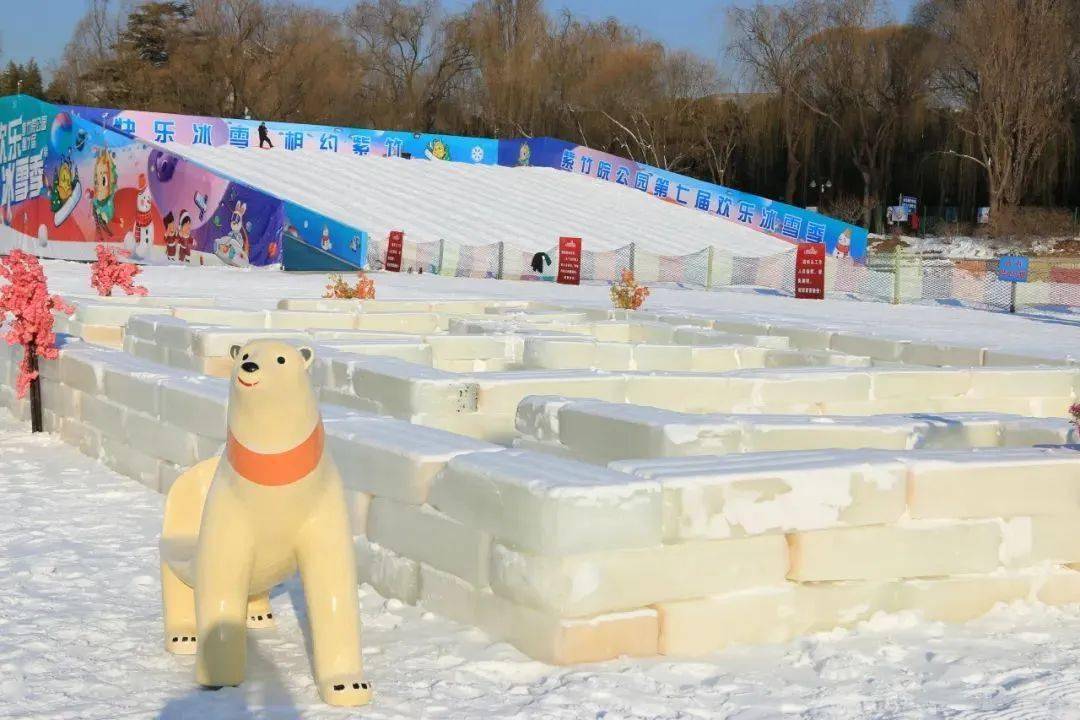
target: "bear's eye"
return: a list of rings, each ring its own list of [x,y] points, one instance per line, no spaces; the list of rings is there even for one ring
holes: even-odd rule
[[[244,354],[241,359],[245,361],[248,360],[249,356],[248,354]]]
[[[277,362],[280,364],[285,364],[286,361],[284,357],[280,356],[277,358]]]

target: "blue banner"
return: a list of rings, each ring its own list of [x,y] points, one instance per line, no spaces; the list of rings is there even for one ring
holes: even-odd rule
[[[868,230],[815,212],[692,178],[556,139],[542,138],[502,141],[499,163],[548,167],[622,185],[664,201],[714,215],[720,218],[792,243],[809,242],[824,244],[828,253],[836,257],[866,258]]]
[[[313,249],[326,255],[338,258],[353,267],[360,268],[364,266],[367,251],[368,237],[367,233],[333,220],[294,203],[286,202],[285,207],[286,224],[284,230],[285,236],[292,240],[302,242]]]

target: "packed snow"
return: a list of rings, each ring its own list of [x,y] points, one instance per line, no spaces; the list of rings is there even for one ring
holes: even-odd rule
[[[1020,603],[999,607],[981,620],[956,626],[925,622],[910,614],[876,616],[854,630],[823,633],[782,645],[738,648],[691,661],[660,658],[558,668],[531,661],[506,644],[492,642],[480,632],[360,588],[363,609],[365,666],[378,692],[372,705],[359,710],[329,708],[320,702],[313,686],[303,626],[306,611],[297,581],[276,589],[272,598],[279,628],[250,634],[248,680],[241,686],[212,692],[193,684],[193,657],[168,655],[162,647],[157,542],[164,497],[95,463],[54,437],[32,436],[4,410],[0,413],[0,561],[6,586],[0,604],[0,717],[62,720],[288,718],[713,718],[1020,718],[1080,717],[1080,605],[1056,608]]]
[[[240,688],[200,689],[193,681],[193,658],[168,655],[163,648],[157,542],[164,497],[84,457],[52,436],[30,436],[25,426],[0,409],[0,561],[6,590],[0,594],[0,718],[118,719],[335,718],[684,718],[988,718],[1080,718],[1080,604],[1058,608],[1020,602],[1001,606],[979,620],[959,626],[926,621],[913,614],[877,615],[852,630],[834,630],[778,645],[736,648],[689,661],[660,657],[559,668],[539,663],[473,629],[359,587],[363,610],[365,666],[377,692],[371,707],[336,710],[320,703],[311,676],[303,594],[295,580],[275,590],[272,600],[279,628],[250,634],[248,679]],[[841,300],[805,302],[770,294],[655,289],[645,309],[707,314],[722,318],[874,333],[890,337],[994,347],[1009,352],[1080,358],[1080,316],[1040,312],[1014,316],[951,307],[897,306]],[[148,267],[139,279],[153,295],[213,296],[224,307],[273,308],[279,298],[321,296],[326,276],[224,268]],[[374,274],[380,299],[489,297],[610,306],[606,286],[577,287],[392,274]],[[88,265],[45,260],[51,291],[69,295],[88,294]]]
[[[792,249],[788,243],[721,218],[653,198],[630,188],[548,168],[522,168],[390,158],[242,150],[225,146],[170,146],[168,150],[184,155],[226,175],[371,233],[372,238],[385,238],[391,230],[403,230],[411,242],[433,242],[441,239],[463,245],[482,245],[502,241],[528,251],[551,249],[560,236],[582,236],[587,250],[612,250],[634,242],[644,251],[664,255],[686,255],[714,246],[736,256],[766,256]]]
[[[1013,315],[951,306],[900,305],[835,298],[818,301],[800,300],[771,291],[744,289],[705,291],[654,287],[643,310],[659,312],[687,313],[732,321],[761,322],[822,330],[848,331],[877,337],[990,348],[1005,352],[1052,358],[1080,358],[1080,314],[1029,309]],[[149,288],[151,295],[204,296],[216,299],[221,308],[275,308],[280,298],[323,296],[327,275],[284,273],[271,268],[241,270],[223,267],[146,266],[137,281]],[[507,281],[390,273],[374,273],[378,298],[387,300],[436,298],[522,300],[608,308],[612,307],[607,284],[575,286],[536,282]],[[45,260],[44,265],[52,291],[72,295],[92,295],[87,264]]]

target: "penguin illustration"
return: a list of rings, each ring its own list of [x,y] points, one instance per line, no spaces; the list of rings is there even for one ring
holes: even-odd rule
[[[544,252],[538,252],[534,254],[531,263],[531,267],[533,271],[539,274],[543,274],[545,266],[551,266],[551,260],[549,255]]]

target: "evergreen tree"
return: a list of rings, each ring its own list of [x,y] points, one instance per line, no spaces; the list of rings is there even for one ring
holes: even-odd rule
[[[155,67],[162,67],[168,63],[173,45],[177,40],[183,26],[193,16],[193,9],[190,3],[174,0],[167,0],[159,2],[148,2],[138,7],[129,15],[125,29],[121,32],[118,45],[121,51],[129,51],[145,62]]]
[[[25,65],[21,67],[20,78],[22,82],[22,93],[39,98],[43,97],[44,93],[44,83],[40,69],[35,59],[31,58]]]
[[[21,77],[21,69],[13,60],[9,60],[6,68],[0,75],[0,95],[11,95],[17,93],[19,84]]]

